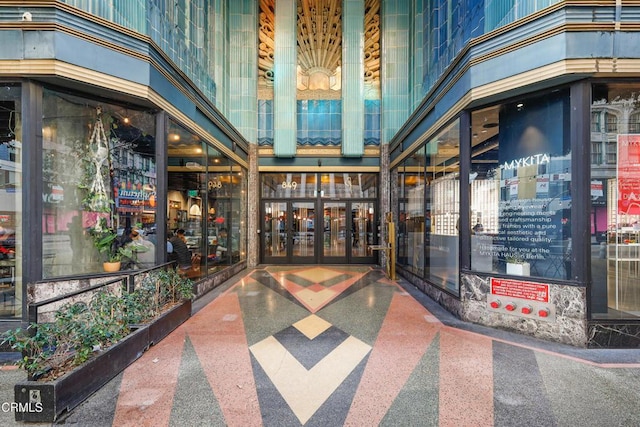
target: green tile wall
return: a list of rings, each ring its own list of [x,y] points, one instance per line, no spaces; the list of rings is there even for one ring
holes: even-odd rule
[[[279,157],[293,157],[296,153],[296,100],[297,28],[296,0],[278,0],[276,4],[275,17],[275,43],[274,60],[275,64],[274,87],[274,154]]]
[[[258,20],[257,16],[258,10],[256,2],[252,0],[236,0],[229,2],[222,2],[228,5],[229,27],[228,31],[229,37],[229,47],[226,53],[228,57],[228,80],[229,84],[225,86],[225,93],[228,98],[227,117],[243,136],[251,143],[257,143],[258,112],[257,97],[257,75],[258,71],[257,58]]]
[[[349,157],[358,157],[364,155],[364,39],[364,0],[343,0],[343,47],[342,70],[342,155]]]
[[[382,143],[388,143],[408,118],[411,106],[409,77],[411,70],[409,66],[410,15],[412,2],[401,0],[387,0],[382,2],[382,119]]]

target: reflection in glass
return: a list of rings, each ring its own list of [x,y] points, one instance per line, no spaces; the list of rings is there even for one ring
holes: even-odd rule
[[[132,230],[138,229],[139,239],[147,249],[121,264],[123,269],[144,267],[154,264],[156,240],[156,210],[157,206],[155,152],[155,119],[153,114],[50,90],[43,90],[43,224],[43,278],[104,271],[101,263],[106,260],[93,244],[89,232],[102,217],[118,234],[118,245],[130,245]]]
[[[546,96],[522,99],[508,104],[486,108],[472,113],[472,152],[470,182],[471,197],[470,216],[472,269],[478,271],[562,279],[571,279],[571,156],[567,125],[569,100],[567,91],[558,91]]]
[[[351,237],[352,235],[351,254],[352,257],[364,257],[368,256],[368,246],[374,244],[373,233],[374,204],[370,202],[352,202],[351,205],[352,214]]]
[[[459,176],[460,149],[459,120],[455,120],[428,142],[425,148],[426,176],[425,182],[426,190],[424,228],[426,232],[424,245],[426,254],[425,269],[425,278],[431,282],[455,294],[459,292],[458,274],[459,266],[459,257],[458,253],[459,241],[459,197],[460,193]]]
[[[346,253],[345,248],[347,235],[346,231],[346,203],[342,202],[326,202],[323,208],[323,255],[326,257],[344,257]]]
[[[442,130],[427,143],[408,157],[398,171],[399,189],[399,214],[397,230],[398,253],[397,262],[406,269],[436,285],[455,294],[459,293],[458,268],[459,175],[460,149],[459,120],[456,120]]]
[[[404,161],[404,168],[401,204],[402,208],[399,213],[397,238],[400,242],[401,254],[398,261],[405,264],[407,269],[422,277],[424,273],[424,263],[425,203],[425,150],[423,146]]]
[[[294,202],[292,206],[293,234],[292,238],[293,246],[293,251],[292,255],[295,257],[314,257],[315,248],[315,226],[315,203],[310,203]]]
[[[640,206],[632,194],[640,194],[640,138],[637,133],[640,128],[640,98],[637,84],[598,84],[593,86],[593,96],[591,108],[591,161],[591,239],[592,315],[599,318],[640,318]]]
[[[0,304],[0,318],[20,317],[22,312],[22,262],[23,254],[21,241],[23,233],[22,220],[22,118],[20,113],[21,109],[21,86],[17,84],[2,84],[0,95],[0,293],[2,297]]]
[[[282,202],[266,202],[264,209],[265,215],[263,223],[265,246],[265,255],[272,257],[286,257],[286,243],[287,239],[286,232],[287,204]]]
[[[181,229],[185,231],[186,245],[191,257],[191,267],[184,273],[188,278],[197,279],[206,274],[206,265],[209,255],[209,246],[204,229],[203,215],[208,219],[208,211],[207,202],[209,198],[207,182],[206,166],[208,160],[203,149],[205,147],[199,137],[176,123],[171,121],[168,133],[168,175],[167,194],[169,206],[169,214],[168,219],[170,231],[174,233]]]

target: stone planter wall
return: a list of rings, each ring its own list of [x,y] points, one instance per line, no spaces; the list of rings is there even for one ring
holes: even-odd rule
[[[15,400],[23,410],[15,412],[15,421],[40,422],[54,422],[65,412],[70,411],[95,392],[142,355],[150,346],[156,344],[191,316],[192,302],[187,300],[172,308],[148,324],[136,326],[132,333],[118,343],[59,378],[50,382],[27,381],[16,384],[14,388]]]
[[[15,421],[38,422],[53,422],[58,419],[61,414],[74,408],[103,386],[131,363],[139,358],[149,346],[148,325],[136,330],[115,345],[56,380],[47,382],[27,381],[19,383],[14,386],[14,401],[27,411],[15,411]]]

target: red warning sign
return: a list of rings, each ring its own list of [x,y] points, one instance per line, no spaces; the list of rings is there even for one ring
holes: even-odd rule
[[[531,282],[508,279],[495,278],[491,278],[491,292],[493,295],[524,299],[529,300],[547,303],[549,302],[549,285]]]

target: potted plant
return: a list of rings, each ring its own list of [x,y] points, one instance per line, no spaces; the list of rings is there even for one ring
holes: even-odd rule
[[[131,292],[102,289],[95,292],[88,302],[76,302],[67,304],[58,309],[53,320],[48,323],[31,324],[27,331],[19,329],[9,331],[4,334],[4,342],[24,355],[18,365],[27,371],[28,380],[14,385],[14,401],[23,404],[38,401],[40,410],[29,412],[16,412],[16,421],[43,422],[54,422],[62,412],[70,410],[79,404],[143,354],[149,346],[158,342],[190,317],[193,283],[170,268],[141,273],[138,286]]]
[[[507,258],[506,270],[506,274],[524,276],[530,276],[530,264],[524,260],[520,254],[516,254],[518,255],[513,255]]]
[[[94,245],[103,258],[103,264],[104,270],[109,272],[120,271],[122,256],[123,255],[118,244],[116,231],[109,227],[105,218],[99,218],[99,219],[94,226],[90,228],[89,232],[92,238]]]
[[[95,246],[103,257],[103,267],[106,272],[116,272],[120,270],[123,261],[130,261],[135,264],[137,260],[137,254],[148,250],[145,246],[132,242],[124,246],[119,243],[117,232],[108,226],[105,218],[100,218],[94,227],[89,230]]]

